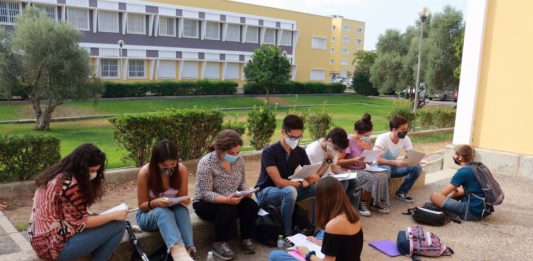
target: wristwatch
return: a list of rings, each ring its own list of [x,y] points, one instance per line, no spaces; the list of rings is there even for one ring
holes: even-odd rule
[[[302,188],[303,186],[303,181],[298,181],[299,185],[298,189],[299,188]]]
[[[327,159],[326,162],[331,165],[333,162],[333,160],[331,159]]]
[[[311,260],[311,256],[317,255],[316,254],[316,252],[315,251],[311,251],[309,252],[305,255],[305,259],[306,261],[310,261]]]

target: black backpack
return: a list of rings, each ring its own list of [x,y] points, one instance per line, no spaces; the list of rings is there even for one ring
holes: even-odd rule
[[[255,236],[256,240],[267,246],[273,247],[277,247],[277,240],[279,239],[279,235],[284,235],[283,225],[279,207],[267,204],[260,207],[269,214],[264,216],[258,215],[256,222]],[[308,217],[308,212],[297,203],[295,203],[292,219],[293,223],[293,231],[299,233],[309,236],[314,232],[314,227]]]
[[[132,244],[133,250],[131,260],[134,261],[140,260],[143,261],[172,261],[172,257],[168,254],[166,245],[164,244],[158,249],[153,253],[151,255],[147,255],[143,249],[138,242],[131,225],[130,221],[125,221],[126,225],[126,230],[130,238]]]
[[[491,172],[483,163],[479,162],[469,162],[464,166],[471,168],[477,180],[480,184],[482,190],[484,194],[484,198],[485,204],[490,206],[494,205],[498,205],[502,203],[504,199],[504,194],[498,182],[496,181]]]
[[[460,218],[456,215],[452,213],[443,210],[432,203],[428,202],[421,207],[417,207],[406,210],[408,211],[403,215],[412,215],[413,218],[417,223],[426,225],[435,226],[442,226],[452,221],[457,223],[461,223]]]

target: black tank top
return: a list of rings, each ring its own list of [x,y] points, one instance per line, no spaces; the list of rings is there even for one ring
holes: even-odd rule
[[[363,244],[363,233],[362,228],[359,232],[353,235],[342,235],[325,233],[323,240],[321,252],[327,256],[336,257],[336,261],[359,261],[362,250]]]

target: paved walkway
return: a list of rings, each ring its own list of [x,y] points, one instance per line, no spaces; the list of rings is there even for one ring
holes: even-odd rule
[[[533,198],[533,180],[506,176],[496,176],[506,194],[505,202],[496,208],[496,213],[485,220],[485,223],[479,222],[464,222],[460,224],[451,223],[441,227],[433,227],[425,226],[425,230],[433,232],[439,236],[443,242],[450,246],[455,252],[455,256],[438,258],[445,260],[532,260],[530,251],[533,240],[533,204],[530,199]],[[392,259],[367,246],[368,242],[387,239],[395,241],[398,230],[404,229],[408,226],[416,224],[410,216],[400,214],[405,210],[415,205],[401,202],[397,200],[391,200],[392,206],[391,213],[387,215],[373,213],[372,217],[362,219],[365,238],[365,244],[362,255],[362,260],[387,260]],[[0,260],[25,260],[31,250],[27,240],[0,214]],[[417,201],[416,205],[422,205],[428,198],[431,191],[438,191],[449,182],[449,178],[453,175],[454,170],[444,170],[428,175],[426,186],[411,193]],[[266,260],[267,255],[272,249],[265,247],[260,247],[258,253],[254,256],[239,254],[235,260]],[[204,260],[206,251],[211,242],[197,242],[200,250],[197,260]],[[396,257],[395,260],[411,260],[406,257]],[[124,260],[118,255],[115,260]]]

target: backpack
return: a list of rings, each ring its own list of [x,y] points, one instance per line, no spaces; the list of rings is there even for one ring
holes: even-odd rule
[[[262,216],[258,215],[256,222],[256,227],[255,234],[256,240],[267,246],[273,247],[277,247],[277,240],[279,239],[279,235],[284,235],[283,224],[279,207],[267,204],[260,207],[269,214]],[[314,228],[308,218],[308,212],[297,203],[295,203],[292,219],[293,225],[293,231],[296,233],[301,233],[307,236],[312,235]]]
[[[443,210],[432,203],[428,202],[423,205],[423,207],[417,207],[408,209],[407,212],[401,214],[408,215],[412,215],[413,218],[417,223],[426,225],[435,226],[442,226],[452,221],[457,223],[461,223],[460,218],[456,215]]]
[[[139,243],[135,235],[132,227],[130,221],[125,221],[126,225],[126,230],[128,234],[132,244],[133,250],[131,258],[132,261],[140,260],[143,261],[171,261],[172,259],[170,255],[168,254],[166,245],[163,244],[160,248],[150,255],[147,255]]]
[[[492,205],[499,205],[503,202],[504,198],[504,194],[498,182],[496,181],[491,172],[483,163],[479,162],[469,162],[465,166],[471,168],[477,180],[480,184],[482,190],[484,194],[485,204]]]
[[[440,241],[439,237],[434,234],[430,232],[424,232],[423,227],[419,226],[406,227],[408,228],[404,231],[399,231],[397,238],[397,247],[400,253],[403,255],[411,257],[416,256],[425,256],[429,257],[448,256],[452,255],[454,253],[453,250]]]

